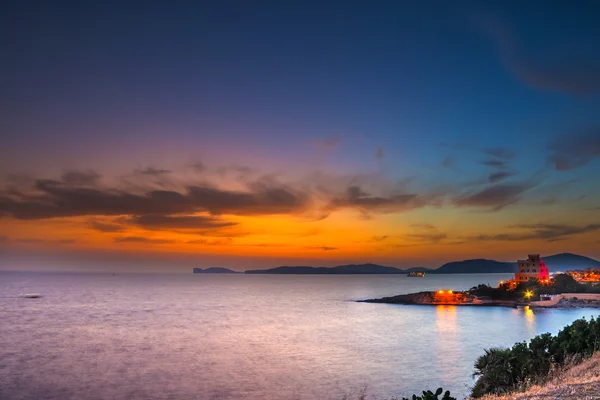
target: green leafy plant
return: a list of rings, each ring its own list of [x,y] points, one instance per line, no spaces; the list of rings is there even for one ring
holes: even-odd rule
[[[442,397],[439,396],[443,393],[443,388],[438,388],[435,393],[429,390],[423,391],[423,395],[418,396],[414,393],[411,398],[404,398],[401,400],[456,400],[456,398],[451,396],[450,391],[446,391]]]

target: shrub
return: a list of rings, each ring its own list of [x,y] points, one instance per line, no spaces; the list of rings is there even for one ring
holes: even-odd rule
[[[555,337],[547,333],[535,337],[528,344],[524,342],[517,343],[510,349],[491,348],[476,360],[474,377],[478,378],[472,390],[472,397],[480,397],[486,394],[502,394],[522,389],[534,383],[539,383],[546,379],[551,370],[556,366],[562,366],[569,360],[580,360],[591,355],[600,348],[600,319],[593,318],[589,321],[580,319],[565,327]]]
[[[438,397],[442,394],[443,390],[442,388],[438,388],[434,394],[431,390],[423,391],[423,394],[420,396],[413,394],[411,398],[404,398],[401,400],[458,400],[454,397],[451,397],[450,391],[446,391],[442,397]]]

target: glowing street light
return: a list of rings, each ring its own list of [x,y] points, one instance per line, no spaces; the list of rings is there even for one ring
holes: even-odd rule
[[[528,299],[529,299],[533,296],[533,292],[531,290],[527,290],[525,293],[525,297]]]

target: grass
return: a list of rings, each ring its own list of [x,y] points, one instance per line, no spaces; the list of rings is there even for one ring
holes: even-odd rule
[[[525,391],[501,396],[495,395],[487,395],[479,399],[484,400],[556,400],[560,399],[595,400],[600,399],[600,353],[597,353],[587,360],[578,364],[566,366],[559,370],[553,371],[548,380],[545,384],[532,386]]]

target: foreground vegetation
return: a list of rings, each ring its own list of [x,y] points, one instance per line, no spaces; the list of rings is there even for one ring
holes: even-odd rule
[[[435,393],[429,390],[422,392],[422,395],[418,395],[414,394],[409,398],[403,397],[401,398],[393,397],[388,400],[457,400],[456,398],[451,396],[450,391],[444,392],[442,388],[438,388]],[[357,400],[367,400],[366,388],[359,393]],[[346,396],[343,400],[347,400]]]
[[[488,395],[484,396],[479,400],[564,400],[569,399],[586,400],[598,400],[600,391],[600,351],[587,360],[577,365],[569,366],[553,372],[549,378],[544,384],[531,386],[525,392],[516,392],[506,395]]]
[[[474,376],[478,378],[472,392],[472,397],[481,397],[487,394],[503,394],[523,390],[535,384],[540,384],[544,382],[550,377],[552,372],[572,363],[577,363],[592,355],[596,351],[600,349],[600,319],[593,318],[589,321],[580,319],[567,326],[555,336],[547,333],[535,337],[528,344],[524,342],[516,343],[511,349],[494,348],[486,350],[484,354],[476,360]]]

